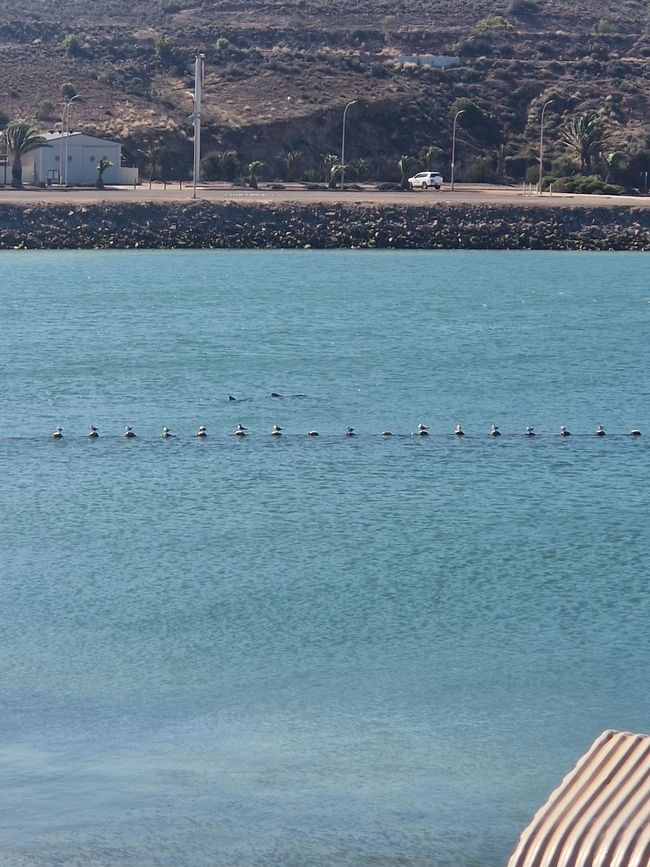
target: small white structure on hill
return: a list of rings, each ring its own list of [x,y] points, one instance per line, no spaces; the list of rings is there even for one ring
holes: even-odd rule
[[[108,185],[121,184],[131,185],[138,182],[138,168],[122,167],[121,144],[79,132],[71,132],[67,134],[59,132],[44,133],[49,146],[36,149],[23,157],[23,182],[36,184],[43,183],[57,185],[64,182],[68,185],[93,185],[97,178],[97,164],[104,158],[112,163],[104,172],[102,176],[104,183]]]

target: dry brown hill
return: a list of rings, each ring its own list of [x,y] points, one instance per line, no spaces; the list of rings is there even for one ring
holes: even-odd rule
[[[647,0],[575,0],[520,0],[453,2],[342,0],[165,0],[161,2],[70,0],[4,0],[0,12],[0,121],[34,117],[43,129],[59,126],[65,83],[81,95],[71,116],[75,128],[124,140],[129,157],[146,169],[148,152],[168,178],[188,174],[191,162],[193,59],[198,50],[206,53],[204,104],[204,152],[235,149],[242,164],[260,158],[267,178],[287,173],[287,154],[298,152],[298,174],[314,181],[322,177],[322,154],[339,152],[342,108],[351,99],[359,102],[350,110],[346,154],[349,161],[368,160],[371,175],[396,176],[395,160],[435,143],[443,149],[440,168],[448,164],[451,134],[450,108],[459,97],[472,100],[480,110],[459,125],[458,169],[469,177],[500,170],[518,179],[535,163],[541,103],[554,99],[546,114],[548,152],[559,156],[558,127],[575,113],[594,108],[606,119],[611,149],[647,146],[650,111],[650,21]],[[405,55],[453,55],[462,58],[459,68],[442,70],[400,61]],[[637,161],[624,180],[630,184],[644,163]]]

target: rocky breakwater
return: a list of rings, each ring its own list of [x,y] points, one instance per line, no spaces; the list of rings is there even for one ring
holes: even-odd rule
[[[265,248],[498,249],[607,250],[650,250],[650,209],[619,207],[556,207],[467,205],[441,204],[429,207],[344,205],[339,203],[308,205],[295,204],[269,205],[216,204],[207,202],[71,205],[42,203],[24,206],[3,204],[0,196],[0,249]]]

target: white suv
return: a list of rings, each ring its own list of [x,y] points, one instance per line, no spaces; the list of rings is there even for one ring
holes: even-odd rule
[[[443,178],[439,173],[424,171],[416,174],[408,179],[408,182],[410,189],[419,188],[425,190],[433,186],[436,190],[440,190],[443,182]]]

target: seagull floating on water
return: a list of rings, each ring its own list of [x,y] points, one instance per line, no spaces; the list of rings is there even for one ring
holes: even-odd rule
[[[127,438],[135,438],[136,436],[132,428],[132,426],[127,425],[124,432],[123,436]]]
[[[205,426],[201,424],[198,429],[197,434],[196,432],[195,437],[198,437],[203,438],[207,436],[207,430]]]
[[[535,436],[535,431],[533,426],[527,426],[525,433],[525,436]]]
[[[594,433],[595,436],[601,437],[606,435],[606,432],[603,426],[599,424],[596,429]]]
[[[274,424],[273,428],[270,435],[276,437],[282,436],[282,433],[283,429],[280,425]]]
[[[417,435],[420,436],[427,436],[429,435],[428,426],[423,423],[419,423],[418,426]]]
[[[571,432],[567,430],[567,429],[564,425],[560,425],[560,436],[565,437],[571,436]]]
[[[99,437],[99,435],[97,427],[93,425],[90,425],[90,427],[89,431],[87,435],[88,438],[95,439]]]
[[[161,437],[164,438],[168,438],[173,436],[169,427],[168,426],[164,426],[161,433]]]
[[[63,430],[61,426],[57,425],[51,435],[52,439],[62,439],[63,437]]]
[[[498,437],[501,436],[501,433],[498,425],[493,424],[491,428],[490,435],[490,436],[494,437]]]
[[[460,424],[461,423],[458,423],[455,428],[453,432],[455,436],[457,436],[461,437],[465,435]]]
[[[235,436],[240,437],[246,436],[246,434],[247,428],[246,428],[240,424],[238,424],[236,429],[234,433]]]

